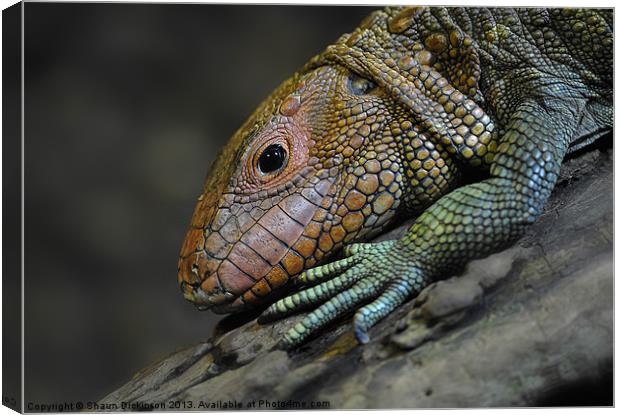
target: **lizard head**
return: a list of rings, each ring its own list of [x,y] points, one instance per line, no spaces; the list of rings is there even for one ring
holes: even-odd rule
[[[371,82],[338,65],[324,65],[297,74],[278,88],[233,136],[216,158],[200,195],[181,251],[178,269],[178,280],[185,298],[202,309],[211,308],[217,312],[232,312],[256,303],[305,269],[313,266],[346,243],[380,229],[398,206],[400,178],[394,142],[385,144],[381,141],[395,127],[388,108],[394,105],[385,94]]]
[[[178,280],[185,298],[202,309],[211,308],[216,312],[234,312],[284,294],[273,293],[301,272],[318,264],[346,244],[369,238],[384,229],[399,210],[404,182],[411,186],[407,200],[407,209],[425,208],[447,189],[452,169],[448,154],[437,141],[428,139],[428,134],[443,135],[445,118],[437,117],[439,104],[431,99],[437,88],[422,92],[425,84],[416,78],[423,72],[429,85],[441,77],[409,55],[396,62],[378,44],[371,24],[374,18],[388,19],[379,12],[350,35],[346,35],[310,61],[303,69],[277,88],[234,135],[216,158],[197,203],[180,255],[178,267]]]

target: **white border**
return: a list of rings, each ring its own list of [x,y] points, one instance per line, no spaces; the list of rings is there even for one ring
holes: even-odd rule
[[[307,0],[303,1],[290,1],[281,0],[259,1],[255,0],[237,1],[197,1],[193,0],[177,1],[162,0],[140,1],[73,1],[69,0],[62,3],[183,3],[206,4],[278,4],[287,5],[296,4],[319,5],[366,5],[423,4],[427,5],[468,6],[557,7],[614,7],[613,1],[592,0],[587,2],[572,0],[558,1],[548,0],[543,2],[530,0],[526,1],[520,0],[514,1],[498,0],[494,1],[480,0],[443,1],[433,0],[425,0],[421,2],[394,0],[390,1],[378,0],[326,0],[315,2]],[[21,179],[22,201],[21,199],[22,215],[21,231],[22,235],[22,274],[21,278],[22,298],[21,323],[22,327],[22,405],[24,401],[24,282],[24,189],[24,121],[25,117],[24,106],[24,100],[22,100],[21,129],[22,127],[21,148],[22,154]],[[589,414],[595,409],[589,408],[555,408],[553,409],[527,409],[528,413],[536,413]],[[619,228],[615,220],[615,207],[617,206],[620,184],[615,180],[616,164],[614,159],[614,234],[617,234]],[[22,4],[22,76],[21,93],[24,98],[24,4]],[[467,412],[474,413],[494,414],[507,411],[514,411],[518,409],[475,409]],[[0,0],[2,10],[18,2],[7,0]],[[614,357],[618,356],[616,352],[615,334],[617,329],[615,316],[615,300],[614,302]],[[614,283],[614,300],[618,298],[620,284]],[[0,415],[15,413],[2,405]],[[617,357],[614,363],[614,379],[619,367]],[[416,410],[416,413],[429,414],[435,412],[430,410]],[[1,163],[2,149],[0,147],[0,189],[2,180]],[[616,38],[614,50],[615,57],[620,49]],[[614,274],[618,276],[618,264],[614,261]],[[616,91],[618,77],[614,75],[614,91]],[[614,107],[618,107],[618,97],[614,94]],[[0,204],[0,230],[2,226],[2,208]],[[389,411],[398,414],[409,412],[401,410]],[[1,45],[2,24],[0,18],[0,43]],[[362,411],[340,411],[348,413],[362,413]],[[597,409],[594,411],[615,411],[611,409]],[[614,244],[614,259],[617,256],[616,244]],[[618,134],[617,128],[614,132],[614,143]],[[614,58],[614,70],[617,75],[617,69]],[[265,411],[259,412],[243,412],[248,413],[265,413]],[[2,61],[0,53],[0,75]],[[0,390],[3,385],[0,376]],[[0,119],[0,131],[3,124]],[[2,246],[2,241],[0,241],[0,253]],[[44,1],[43,2],[54,3],[54,1]],[[2,350],[2,344],[0,344],[0,354]],[[614,399],[616,389],[614,386]],[[297,411],[302,413],[306,411]]]

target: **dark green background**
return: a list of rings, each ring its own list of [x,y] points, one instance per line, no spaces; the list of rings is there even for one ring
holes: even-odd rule
[[[358,7],[342,7],[84,4],[25,4],[25,202],[25,380],[25,402],[45,403],[99,399],[128,380],[137,370],[179,347],[207,339],[218,317],[209,312],[201,313],[184,301],[176,284],[177,254],[208,167],[216,152],[260,102],[277,85],[342,33],[352,30],[371,9]]]

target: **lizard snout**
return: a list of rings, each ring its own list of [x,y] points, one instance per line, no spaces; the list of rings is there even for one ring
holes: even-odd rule
[[[187,283],[186,281],[181,281],[180,286],[182,292],[185,299],[193,303],[199,310],[203,311],[208,309],[212,306],[210,302],[202,303],[198,301],[198,297],[199,298],[205,297],[204,292],[199,285]]]
[[[200,310],[206,310],[212,308],[216,308],[229,301],[230,294],[227,294],[220,286],[216,274],[208,271],[208,265],[212,265],[213,260],[206,257],[205,252],[195,252],[179,260],[178,271],[178,283],[185,299],[191,302]]]
[[[178,283],[185,299],[191,302],[200,310],[212,309],[215,313],[228,313],[236,311],[242,305],[238,303],[232,304],[236,298],[254,285],[255,281],[237,267],[228,259],[216,259],[204,251],[198,251],[180,259],[178,269]]]

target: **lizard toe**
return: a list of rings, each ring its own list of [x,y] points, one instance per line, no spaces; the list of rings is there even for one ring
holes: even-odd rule
[[[403,304],[410,296],[416,292],[416,288],[406,278],[397,278],[394,282],[390,283],[383,293],[375,300],[358,310],[355,315],[353,320],[354,328],[354,333],[358,341],[362,344],[368,343],[370,339],[368,332],[375,324],[395,310],[399,306]]]
[[[340,260],[336,261],[312,268],[302,273],[295,279],[295,283],[301,285],[312,285],[317,284],[347,270],[348,269],[359,262],[360,258],[357,256],[348,256]]]
[[[295,347],[304,341],[313,334],[341,316],[354,310],[361,303],[367,301],[377,295],[382,286],[376,280],[362,279],[351,287],[340,293],[307,315],[302,321],[297,324],[285,334],[282,344],[283,348],[290,349]]]
[[[267,322],[282,318],[291,314],[305,310],[314,306],[320,305],[330,298],[348,288],[365,276],[363,269],[354,266],[345,271],[344,273],[314,286],[310,287],[286,297],[278,301],[265,310],[259,319],[259,323]]]

